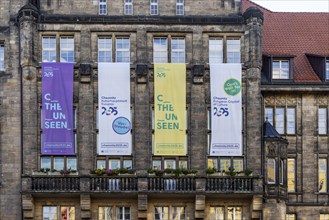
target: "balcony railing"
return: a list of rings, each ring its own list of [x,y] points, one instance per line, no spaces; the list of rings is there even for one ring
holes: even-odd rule
[[[134,176],[135,177],[125,177],[118,176],[114,177],[91,177],[90,180],[90,190],[93,191],[101,191],[112,192],[133,191],[137,191],[137,186],[138,178]]]
[[[208,177],[206,180],[206,191],[217,192],[217,193],[224,192],[252,192],[254,187],[253,186],[253,178],[251,177]]]
[[[32,180],[32,185],[31,187],[32,191],[59,191],[63,192],[80,191],[80,181],[79,177],[67,177],[59,176],[57,177],[32,177],[31,182]]]
[[[167,191],[184,192],[191,192],[195,191],[195,178],[193,177],[149,177],[148,180],[148,190],[151,191],[162,191],[169,192]]]

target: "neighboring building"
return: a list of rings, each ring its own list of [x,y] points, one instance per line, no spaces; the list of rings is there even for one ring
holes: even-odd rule
[[[0,24],[0,127],[0,219],[233,219],[284,219],[287,213],[290,219],[328,218],[328,147],[328,104],[329,52],[328,13],[319,14],[297,13],[273,13],[248,1],[232,0],[166,0],[74,1],[2,0],[0,4],[1,17]],[[128,155],[100,155],[98,149],[99,128],[98,111],[99,63],[130,63],[130,98],[132,121],[132,153]],[[42,73],[41,66],[42,62],[74,62],[73,105],[75,148],[74,155],[49,155],[42,153],[42,128]],[[210,136],[218,136],[211,128],[211,90],[210,66],[214,63],[242,63],[242,154],[238,156],[215,156],[210,153]],[[186,65],[186,153],[169,156],[154,154],[155,115],[155,70],[158,63],[178,63]],[[197,170],[196,175],[170,176],[153,176],[147,172],[151,169],[181,169],[187,172]],[[89,172],[102,169],[131,168],[136,172],[130,175],[98,176]],[[253,170],[253,176],[222,176],[218,170],[228,170],[230,166],[234,171]],[[62,175],[47,170],[63,170]],[[68,174],[70,169],[78,172]]]

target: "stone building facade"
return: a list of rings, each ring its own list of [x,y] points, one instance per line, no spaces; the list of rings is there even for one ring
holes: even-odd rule
[[[2,0],[0,4],[1,15],[0,26],[0,45],[3,52],[0,73],[1,130],[0,137],[0,219],[53,219],[55,215],[60,219],[113,219],[145,219],[285,219],[288,212],[290,218],[307,219],[328,214],[328,134],[316,135],[318,124],[317,108],[328,108],[327,84],[325,80],[316,84],[309,83],[306,76],[303,83],[295,84],[293,80],[282,84],[266,81],[266,68],[270,62],[261,46],[270,35],[263,36],[264,20],[271,19],[267,10],[255,8],[253,2],[234,0],[181,1],[143,0],[98,1],[86,0],[72,1]],[[183,156],[155,156],[152,152],[154,89],[154,38],[166,39],[168,59],[172,63],[172,39],[184,39],[183,55],[186,65],[187,154]],[[126,42],[130,67],[133,154],[128,156],[97,156],[98,67],[100,47],[99,39],[111,40],[110,51],[112,62],[119,62],[117,53],[119,41]],[[210,42],[221,44],[222,63],[235,62],[242,63],[242,73],[243,155],[238,157],[214,157],[209,155],[208,138],[211,132],[209,128],[210,94],[210,80],[209,51],[213,49]],[[45,156],[41,154],[41,62],[46,61],[63,62],[62,50],[74,55],[65,57],[74,63],[74,84],[73,101],[75,120],[76,156]],[[283,135],[279,129],[274,111],[294,108],[295,132],[291,135]],[[156,164],[163,169],[170,163],[191,170],[197,170],[196,175],[154,177],[147,172]],[[136,173],[123,176],[96,176],[89,173],[104,164],[108,169],[112,163],[120,167],[131,166]],[[210,175],[210,170],[221,170],[222,166],[229,166],[244,170],[248,167],[253,171],[253,176],[218,176]],[[324,159],[321,163],[326,163],[325,187],[318,191],[318,158]],[[288,165],[295,162],[296,171],[293,176],[296,183],[294,193],[288,190],[292,175]],[[324,72],[328,50],[326,55],[309,55],[315,66],[324,61]],[[68,176],[46,170],[66,170],[72,166],[78,171]],[[294,57],[286,53],[281,53],[281,58]],[[66,49],[60,42],[66,42]]]

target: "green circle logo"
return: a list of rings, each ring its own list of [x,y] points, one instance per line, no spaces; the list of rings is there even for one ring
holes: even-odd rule
[[[224,89],[225,93],[231,96],[234,96],[240,93],[241,89],[241,85],[240,81],[236,80],[238,79],[230,78],[232,79],[228,79],[224,84]]]

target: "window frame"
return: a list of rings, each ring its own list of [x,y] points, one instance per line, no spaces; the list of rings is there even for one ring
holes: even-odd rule
[[[153,214],[153,219],[158,220],[167,220],[171,219],[184,220],[186,219],[186,207],[184,206],[176,205],[164,206],[158,205],[154,205]],[[177,209],[179,210],[178,214],[179,215],[174,218],[175,211],[173,210]],[[185,209],[183,211],[183,218],[181,217],[182,213],[181,214],[181,209]],[[156,217],[156,209],[157,211],[159,216],[158,216],[159,218]],[[160,208],[161,212],[158,212]]]
[[[152,39],[153,47],[153,61],[152,59],[153,64],[160,63],[186,63],[186,36],[174,36],[169,35],[165,36],[153,36],[153,41]],[[182,56],[176,56],[174,55],[175,53],[180,54],[184,55]],[[175,45],[178,45],[175,47],[179,47],[181,46],[184,48],[175,48],[174,49]],[[165,42],[165,46],[163,46],[162,42]],[[176,41],[179,44],[175,44]]]
[[[318,192],[321,193],[327,193],[328,191],[328,158],[326,157],[319,157],[318,160]],[[321,183],[322,181],[321,177],[322,178],[323,174],[324,176],[323,183]],[[323,166],[324,169],[321,170],[321,166]],[[321,162],[322,160],[324,164],[321,164]]]
[[[297,166],[296,165],[296,158],[288,158],[287,161],[287,192],[296,192],[296,184],[297,186],[296,179],[297,181],[296,174],[297,173],[296,170]],[[288,186],[292,186],[293,187],[292,189]],[[293,163],[294,164],[290,165],[292,161]],[[291,169],[289,168],[293,168],[293,170]],[[289,183],[292,182],[291,184]]]
[[[66,219],[76,219],[75,212],[76,214],[75,206],[67,206],[49,205],[45,205],[43,206],[42,207],[42,219],[52,220],[59,219],[59,220]],[[52,218],[47,215],[47,217],[46,218],[45,214],[46,216],[45,211],[46,208],[52,209],[51,208],[55,209],[55,213],[50,213],[54,216]],[[66,215],[66,218],[62,218],[65,216],[62,216],[63,212],[64,209],[64,212],[66,208],[66,213],[68,216]],[[73,213],[71,213],[71,208],[73,211]],[[73,217],[69,215],[73,214]]]
[[[321,135],[327,135],[328,133],[328,108],[324,107],[319,107],[318,110],[318,134]],[[320,112],[321,110],[325,112],[322,113]],[[322,119],[325,121],[320,121]],[[322,127],[321,124],[324,124]]]
[[[186,63],[186,40],[184,36],[184,38],[180,37],[173,37],[169,40],[171,41],[171,45],[170,54],[171,54],[170,59],[171,63]],[[178,49],[173,47],[176,45],[177,45],[177,47],[183,46],[185,48],[178,48]],[[179,54],[183,54],[183,56],[174,56],[175,53]],[[174,43],[176,40],[178,44],[175,44]],[[174,60],[177,59],[179,60]],[[183,41],[183,44],[182,43]],[[184,60],[181,60],[182,59]],[[181,62],[182,61],[184,62]]]
[[[153,63],[168,63],[169,58],[168,57],[168,38],[166,37],[153,37]],[[161,47],[163,45],[162,42],[165,42],[165,48],[163,47]],[[160,47],[159,45],[157,42],[156,44],[156,40],[159,40],[160,44]],[[155,56],[158,55],[159,53],[159,56]],[[166,56],[163,56],[164,55]]]
[[[133,0],[124,0],[124,15],[133,15]]]
[[[184,2],[185,4],[184,0],[176,0],[176,15],[184,15],[185,13],[185,11]]]
[[[228,37],[226,40],[226,63],[241,63],[241,38],[232,37]],[[233,47],[236,45],[233,41],[235,41],[239,42],[239,47],[238,51],[236,48]],[[231,53],[233,54],[233,58],[230,58],[229,53]],[[231,59],[235,60],[234,61],[234,62],[230,62]],[[229,44],[230,41],[232,41],[232,43],[233,44]],[[239,62],[235,62],[236,60]],[[238,56],[235,55],[238,54]]]
[[[215,36],[209,36],[208,43],[208,63],[209,65],[219,63],[241,63],[242,61],[242,41],[243,37],[241,36],[225,36],[227,35],[221,36],[222,35],[218,36],[213,35]],[[211,56],[212,51],[217,53],[217,55],[213,56]],[[220,49],[212,49],[217,45],[219,45]],[[219,44],[215,44],[214,40],[215,41],[219,41]],[[239,45],[239,47],[236,47],[236,45]],[[238,42],[238,44],[237,43],[233,42]]]
[[[42,62],[56,62],[57,58],[57,46],[56,42],[57,42],[56,36],[42,36],[42,40],[41,38],[42,43],[41,48],[42,48],[42,52],[41,54],[42,58]],[[50,40],[53,40],[54,42],[54,47],[45,47],[46,42],[45,41],[47,38],[48,40],[48,45],[51,45]],[[53,52],[55,53],[55,60],[49,60],[50,57],[54,57],[49,54]],[[45,58],[44,55],[45,51],[48,55],[47,59],[43,59]]]
[[[224,39],[221,37],[212,37],[214,38],[209,38],[208,43],[208,52],[209,64],[225,63],[224,62]],[[216,53],[216,55],[215,56],[211,56],[212,53]],[[218,42],[218,43],[215,42],[219,41]],[[219,47],[219,49],[216,48]]]
[[[286,220],[295,220],[296,218],[296,214],[292,213],[287,213],[286,216]]]
[[[100,220],[109,220],[105,217],[104,219],[103,216],[101,216],[102,212],[104,215],[106,215],[107,211],[108,209],[111,214],[110,218],[112,219],[121,220],[128,220],[132,219],[131,216],[131,207],[129,206],[106,206],[100,205],[102,206],[98,206],[97,215],[98,216],[97,219]],[[120,214],[119,211],[121,208],[123,211],[123,218],[120,218],[118,215]],[[126,218],[125,211],[126,213],[126,209],[129,209],[129,218]],[[103,211],[101,212],[100,210],[103,209]]]
[[[291,81],[293,78],[293,58],[289,57],[271,57],[270,60],[270,77],[273,83],[274,82]],[[280,68],[282,66],[282,62],[288,62],[288,68],[284,68],[288,71],[287,76],[287,78],[284,78],[280,77],[282,68]],[[279,62],[279,68],[278,68],[280,72],[278,78],[274,78],[273,75],[274,68],[273,67],[274,62]]]
[[[293,136],[297,134],[297,107],[295,106],[265,106],[264,116],[265,120],[267,119],[280,135],[291,135]],[[289,113],[290,110],[294,110],[293,111],[292,117]],[[290,128],[293,128],[293,132],[291,132]],[[292,126],[289,124],[293,123],[293,125]],[[282,112],[283,110],[283,114],[281,114]],[[282,123],[282,126],[278,126],[281,125]]]
[[[329,81],[329,59],[326,59],[325,62],[325,77],[326,81]]]
[[[99,0],[98,3],[99,5],[98,10],[98,14],[101,15],[107,15],[108,11],[107,13],[107,0]]]
[[[150,0],[150,15],[159,15],[159,10],[158,1],[160,0]]]
[[[1,43],[0,41],[0,71],[5,71],[5,48],[4,43]]]
[[[118,63],[130,63],[131,59],[131,46],[130,37],[118,36],[115,39],[115,62]],[[119,56],[118,55],[119,52],[124,52],[122,53],[128,52],[129,55],[127,56],[120,56],[120,58],[124,59],[128,59],[128,61],[118,61]],[[129,45],[126,47],[119,48],[119,44],[125,45]],[[123,41],[127,40],[127,42],[123,42]],[[122,42],[120,42],[121,40]]]
[[[103,36],[99,36],[98,39],[97,44],[98,58],[97,56],[98,63],[105,62],[113,62],[113,41],[112,37]],[[103,56],[102,56],[99,54],[103,52],[106,53],[111,56],[107,56],[105,55]],[[105,61],[101,61],[100,58],[100,57],[104,57],[103,60]],[[103,41],[104,41],[104,43],[100,42]],[[108,41],[110,42],[105,42]]]
[[[75,41],[74,36],[60,36],[59,39],[59,50],[60,62],[69,63],[74,63],[75,61]],[[65,40],[72,40],[72,42],[67,43],[63,42],[61,42]],[[73,52],[73,57],[69,56],[70,51],[71,52]],[[62,61],[62,57],[64,60],[64,56],[65,54],[66,61],[64,61]],[[70,60],[71,57],[74,60]],[[65,47],[65,45],[68,46],[70,47]],[[70,45],[72,46],[69,46]]]

